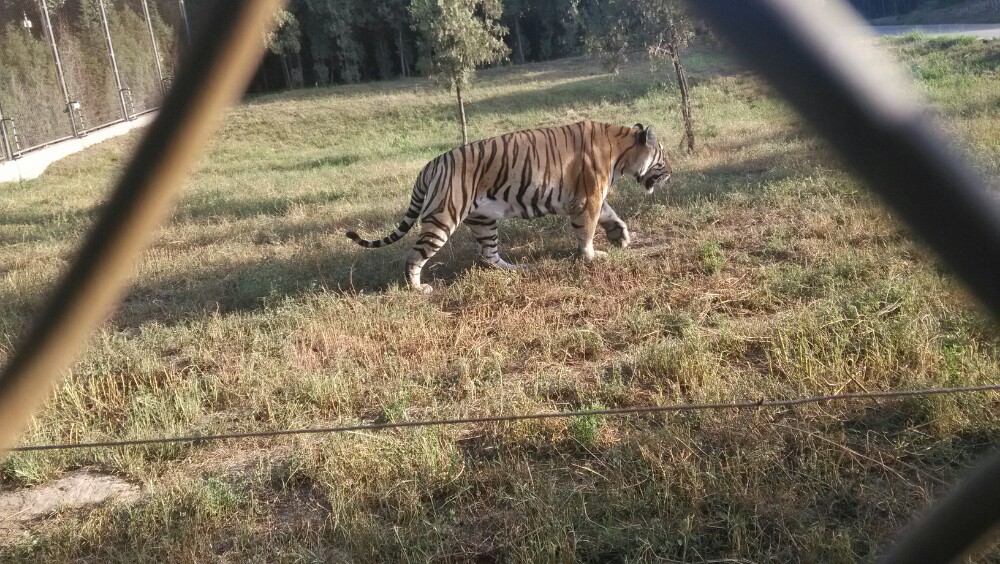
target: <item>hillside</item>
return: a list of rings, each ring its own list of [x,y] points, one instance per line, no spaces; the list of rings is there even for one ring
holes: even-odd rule
[[[424,271],[435,292],[427,297],[402,288],[403,258],[413,235],[386,249],[363,250],[342,236],[347,228],[372,237],[390,232],[406,208],[413,179],[427,160],[456,144],[452,97],[419,79],[305,90],[256,98],[232,110],[166,226],[140,264],[124,302],[97,334],[23,438],[24,445],[657,404],[751,401],[836,393],[995,383],[1000,364],[998,332],[944,268],[850,175],[811,130],[758,80],[715,52],[699,51],[688,56],[699,148],[690,158],[674,151],[682,132],[671,72],[634,62],[612,76],[584,58],[490,70],[468,94],[470,137],[589,119],[660,127],[675,168],[670,187],[649,197],[629,180],[616,185],[611,201],[633,232],[634,245],[590,266],[578,263],[566,218],[504,222],[500,235],[506,259],[532,266],[512,273],[478,266],[474,241],[463,227]],[[851,562],[872,558],[1000,438],[1000,393],[894,401],[829,403],[763,411],[724,411],[512,423],[14,455],[0,464],[3,490],[48,484],[78,468],[122,478],[142,490],[130,500],[51,515],[0,529],[0,561],[41,561],[710,561]],[[37,180],[0,189],[0,359],[6,358],[83,236],[137,138],[131,135],[67,158]],[[950,132],[989,178],[1000,179],[1000,42],[924,41],[913,37],[885,44],[904,59]]]

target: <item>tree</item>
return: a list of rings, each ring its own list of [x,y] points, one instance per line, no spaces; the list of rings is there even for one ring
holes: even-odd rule
[[[301,16],[310,44],[314,68],[321,67],[322,72],[316,71],[320,83],[332,82],[339,74],[339,81],[351,83],[363,79],[363,47],[358,39],[362,32],[356,23],[365,19],[365,14],[370,8],[369,4],[360,0],[304,0],[301,4]]]
[[[414,21],[414,28],[421,36],[420,49],[428,76],[443,80],[450,90],[455,89],[458,103],[458,116],[461,123],[463,144],[468,142],[466,115],[464,105],[463,92],[473,77],[477,66],[502,61],[508,56],[509,50],[502,39],[508,31],[498,23],[502,10],[500,0],[413,0],[410,10]]]
[[[596,3],[588,18],[587,47],[590,53],[601,56],[609,67],[614,70],[625,61],[631,52],[644,50],[654,64],[659,60],[669,59],[674,69],[681,96],[681,107],[685,130],[685,138],[681,143],[689,154],[694,150],[695,141],[687,74],[680,55],[695,36],[696,24],[680,0],[612,0]]]
[[[515,46],[514,53],[514,62],[517,64],[522,64],[526,62],[523,34],[521,20],[525,14],[531,7],[531,0],[504,0],[506,17],[510,26],[514,31]]]
[[[285,78],[287,88],[292,88],[292,82],[287,59],[288,55],[298,54],[301,49],[299,22],[292,12],[282,9],[275,15],[275,24],[272,30],[266,33],[264,39],[265,48],[279,57]]]
[[[406,57],[406,44],[404,40],[404,29],[409,23],[408,13],[406,7],[408,0],[378,0],[376,7],[378,17],[391,28],[396,39],[399,58],[400,70],[401,75],[405,77],[409,75],[409,70]]]
[[[574,54],[579,46],[579,30],[580,0],[548,0],[541,2],[534,0],[503,0],[504,21],[507,27],[512,30],[513,36],[509,42],[514,54],[514,62],[520,64],[530,60],[547,60]]]

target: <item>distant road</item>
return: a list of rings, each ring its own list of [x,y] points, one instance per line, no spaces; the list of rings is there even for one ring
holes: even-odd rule
[[[957,35],[970,36],[983,39],[995,39],[1000,38],[1000,23],[995,24],[954,24],[872,26],[873,31],[880,35],[902,35],[912,32],[916,32],[930,36]]]

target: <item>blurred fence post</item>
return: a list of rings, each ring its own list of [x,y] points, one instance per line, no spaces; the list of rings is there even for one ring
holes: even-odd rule
[[[3,112],[2,101],[0,101],[0,143],[2,143],[4,160],[13,160],[14,156],[8,136],[6,128],[6,119]]]
[[[74,109],[74,103],[71,99],[68,91],[58,50],[54,36],[54,33],[49,16],[48,8],[45,0],[39,0],[42,21],[48,36],[56,67],[58,77],[64,95],[66,110],[74,137],[80,137],[81,133],[77,126]]]
[[[184,0],[178,0],[181,18],[183,22],[184,27],[188,45],[190,46],[191,42],[191,35],[186,8]]]
[[[161,96],[165,95],[164,79],[161,66],[159,53],[148,6],[148,0],[143,0],[141,2],[152,46],[155,64],[159,80],[159,87]]]
[[[115,55],[106,13],[104,0],[99,0],[98,3],[109,56],[118,91],[119,99],[124,119],[127,120],[132,120],[132,114],[129,110],[129,105],[126,100],[126,89],[123,87]]]

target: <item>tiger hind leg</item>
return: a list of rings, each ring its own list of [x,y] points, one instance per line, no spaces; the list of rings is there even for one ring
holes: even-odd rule
[[[428,284],[422,284],[420,278],[423,266],[441,249],[455,229],[456,225],[450,225],[433,217],[429,217],[422,220],[422,231],[416,242],[407,254],[406,263],[406,279],[410,288],[428,294],[434,289]]]
[[[498,250],[498,246],[497,219],[485,216],[471,215],[464,221],[470,228],[476,240],[479,244],[482,258],[494,266],[507,270],[524,268],[520,265],[514,265],[507,262],[500,257]]]

